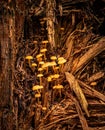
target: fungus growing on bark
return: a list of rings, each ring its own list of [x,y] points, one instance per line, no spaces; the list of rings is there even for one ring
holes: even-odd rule
[[[25,59],[29,60],[28,61],[29,66],[31,67],[31,61],[33,58],[33,57],[29,55],[30,56],[26,56]]]

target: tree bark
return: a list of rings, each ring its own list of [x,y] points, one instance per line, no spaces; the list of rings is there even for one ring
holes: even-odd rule
[[[9,16],[8,14],[6,15],[3,13],[1,17],[0,24],[0,30],[2,30],[0,34],[0,125],[1,123],[0,128],[2,130],[9,130],[13,129],[13,97],[14,79],[14,75],[13,77],[14,69],[14,65],[15,59],[14,61],[15,45],[15,35],[14,24],[15,26],[14,20],[14,13],[13,8],[9,9],[11,14]],[[13,15],[11,15],[12,13]]]

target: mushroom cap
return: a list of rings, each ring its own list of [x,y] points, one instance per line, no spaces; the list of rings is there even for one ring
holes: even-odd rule
[[[43,86],[41,85],[37,85],[33,86],[32,90],[35,91],[33,90],[43,89]]]
[[[50,66],[53,66],[57,65],[55,61],[51,61],[53,62],[50,62]]]
[[[37,77],[43,77],[43,74],[38,74]]]
[[[37,98],[41,97],[41,95],[42,94],[38,93],[36,94],[35,95],[36,99]]]
[[[48,76],[47,79],[48,82],[51,82],[52,80],[51,76]]]
[[[34,39],[33,43],[36,44],[39,42],[35,40]]]
[[[63,86],[59,84],[54,86],[53,85],[53,89],[62,89],[63,87]]]
[[[50,62],[45,62],[42,66],[42,68],[46,68],[46,67],[50,66]]]
[[[37,59],[43,56],[43,54],[40,54],[36,55],[36,57]]]
[[[60,60],[64,60],[64,57],[58,57],[58,62]]]
[[[63,60],[59,60],[58,63],[59,64],[63,64],[68,60],[64,59],[61,59]]]
[[[44,61],[40,61],[39,64],[42,65],[44,64]]]
[[[44,69],[40,67],[39,69],[38,67],[38,71],[42,71]]]
[[[48,40],[44,40],[43,42],[42,40],[42,44],[47,44],[48,42]]]
[[[30,66],[34,67],[38,65],[36,63],[31,63],[33,64]]]
[[[42,53],[48,51],[46,50],[48,49],[44,48],[39,51]]]
[[[55,74],[54,73],[53,78],[57,78],[55,79],[59,78],[60,75],[59,74]]]
[[[97,84],[97,82],[91,82],[90,85],[92,86],[96,86]]]
[[[33,59],[33,57],[29,55],[30,56],[27,56],[24,58],[30,60]]]
[[[62,31],[64,31],[64,28],[62,27],[59,29]]]
[[[42,110],[45,111],[48,109],[46,107],[42,107]]]
[[[51,56],[50,59],[52,60],[56,60],[58,58],[55,56]]]

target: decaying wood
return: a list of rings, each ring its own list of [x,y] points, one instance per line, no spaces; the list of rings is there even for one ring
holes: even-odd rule
[[[98,72],[94,74],[90,77],[89,77],[88,81],[91,82],[95,81],[100,79],[105,75],[104,72],[100,71],[101,72]]]
[[[102,38],[91,48],[80,58],[78,63],[75,69],[72,69],[72,73],[76,73],[77,72],[82,68],[91,60],[100,53],[105,50],[105,37]]]
[[[84,92],[88,93],[86,94],[90,94],[90,95],[100,99],[101,100],[105,102],[105,96],[99,92],[87,85],[83,82],[79,80],[78,79],[79,84],[84,88]]]
[[[88,107],[88,103],[85,97],[83,92],[82,91],[82,90],[79,85],[77,81],[71,73],[65,72],[66,78],[70,85],[71,90],[73,90],[79,100],[80,103],[85,112],[86,112],[87,116],[89,116]]]
[[[0,5],[0,64],[0,130],[61,130],[99,130],[97,129],[104,130],[105,128],[105,83],[104,79],[105,73],[104,74],[105,58],[105,36],[104,38],[105,32],[99,30],[104,28],[104,16],[105,16],[103,4],[105,0],[100,0],[101,4],[98,4],[98,10],[96,10],[97,4],[97,0],[79,0],[81,1],[73,0],[35,0],[37,1],[29,0],[16,0],[7,0],[9,1],[1,0]],[[44,87],[44,91],[40,91],[41,96],[38,100],[34,97],[36,92],[32,90],[33,85],[39,84],[39,80],[37,77],[38,72],[37,67],[31,68],[25,58],[28,54],[34,57],[34,58],[31,62],[39,63],[38,62],[35,57],[39,53],[41,48],[45,47],[41,44],[43,40],[49,40],[50,45],[45,46],[47,47],[46,58],[49,63],[52,53],[58,57],[62,56],[68,61],[62,66],[62,70],[55,71],[60,74],[60,76],[56,83],[56,81],[47,82],[47,77],[55,72],[50,67],[48,73],[43,69],[43,74],[42,83]],[[57,83],[63,85],[60,95],[58,90],[52,95],[53,91],[52,87]],[[47,107],[46,111],[42,110],[43,106]],[[92,86],[91,82],[96,83],[95,86]],[[34,44],[34,41],[37,41],[37,44]],[[58,60],[56,60],[57,65],[58,67]]]
[[[54,30],[55,26],[54,28],[55,18],[55,10],[54,10],[56,7],[56,2],[57,1],[53,0],[48,1],[50,0],[46,0],[46,5],[47,5],[46,9],[47,23],[48,37],[49,42],[51,46],[51,48],[55,48],[55,28]]]
[[[80,121],[82,125],[83,130],[89,130],[88,124],[85,118],[80,106],[77,100],[71,95],[71,99],[74,101],[76,109],[77,109],[78,114]]]

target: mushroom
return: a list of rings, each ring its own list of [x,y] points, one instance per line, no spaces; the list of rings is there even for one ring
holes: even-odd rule
[[[39,42],[35,40],[33,42],[35,45],[36,48],[36,44]]]
[[[58,61],[63,60],[64,60],[64,57],[58,57]]]
[[[56,79],[59,78],[60,75],[58,74],[54,74],[53,77],[54,78]]]
[[[38,66],[39,67],[42,67],[43,63],[44,65],[44,61],[39,61]],[[41,66],[40,66],[40,65],[41,65]]]
[[[91,82],[90,85],[94,87],[95,86],[97,85],[97,82]]]
[[[62,31],[64,31],[64,28],[62,27],[59,29]]]
[[[55,74],[53,75],[53,79],[55,80],[55,85],[58,84],[60,75],[59,74]],[[56,79],[56,80],[55,79]]]
[[[54,73],[55,71],[55,66],[57,65],[55,61],[51,61],[53,62],[50,62],[50,66],[52,66]]]
[[[39,53],[41,54],[36,55],[36,57],[38,62],[42,61],[42,58],[43,54]]]
[[[53,61],[54,61],[58,58],[56,56],[52,56],[49,58]]]
[[[43,86],[41,85],[37,85],[33,86],[32,90],[35,91],[36,90],[43,89]]]
[[[50,62],[45,62],[42,66],[43,69],[46,69],[46,73],[48,73],[48,67],[50,66]]]
[[[36,63],[32,63],[31,65],[33,72],[34,70],[37,65]]]
[[[48,49],[44,48],[40,50],[41,54],[42,52],[44,56],[44,60],[46,60],[46,54],[45,54],[47,50]]]
[[[42,65],[44,64],[44,61],[40,61],[39,64]]]
[[[47,42],[48,44],[48,40],[44,40],[43,42],[42,40],[42,44],[44,44],[45,49],[46,47]]]
[[[35,96],[35,98],[37,98],[39,104],[39,99],[41,96],[41,94],[40,93],[36,93]]]
[[[55,69],[55,73],[58,73],[59,71],[59,66],[56,66]]]
[[[47,107],[43,106],[42,109],[44,111],[48,110],[47,109]]]
[[[52,81],[52,77],[50,76],[48,76],[47,79],[48,82],[51,82]]]
[[[33,57],[29,55],[30,56],[26,56],[25,59],[29,60],[28,61],[29,66],[31,67],[31,61],[33,58]]]
[[[34,85],[32,88],[33,91],[38,91],[36,92],[40,93],[40,90],[44,88],[43,87],[42,85]]]
[[[41,68],[38,68],[38,71],[41,71],[39,72],[43,71],[43,68],[39,67]]]
[[[59,84],[54,86],[53,85],[53,89],[55,89],[59,90],[59,94],[61,98],[61,90],[63,87],[63,86]]]
[[[58,59],[58,63],[60,66],[60,71],[63,69],[64,65],[64,64],[66,61],[66,59],[62,58],[59,60]]]
[[[41,73],[36,76],[38,77],[40,81],[40,86],[42,84],[42,80],[43,74],[42,75]]]

